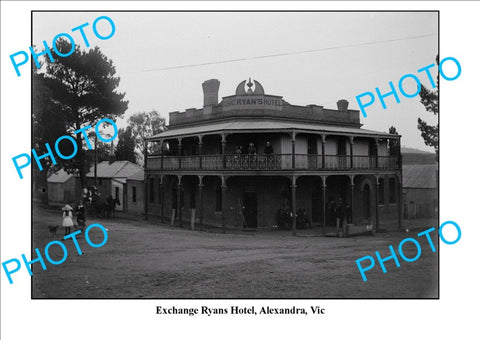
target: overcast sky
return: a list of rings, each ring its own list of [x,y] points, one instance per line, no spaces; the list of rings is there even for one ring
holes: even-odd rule
[[[112,60],[121,79],[119,90],[126,93],[129,105],[125,118],[136,112],[156,110],[163,116],[168,117],[168,112],[203,107],[203,95],[201,84],[204,80],[215,78],[220,81],[219,97],[233,95],[237,84],[251,76],[262,84],[267,94],[280,95],[290,104],[301,105],[315,104],[334,109],[338,99],[348,99],[350,109],[359,109],[355,96],[367,91],[375,92],[375,86],[387,93],[389,80],[397,85],[400,78],[407,73],[417,74],[417,70],[434,62],[438,51],[438,14],[433,12],[252,12],[167,12],[35,12],[33,22],[33,43],[40,47],[44,39],[51,45],[54,36],[87,22],[91,24],[85,30],[92,47],[96,45]],[[425,145],[416,126],[418,116],[432,124],[437,119],[419,103],[419,98],[405,98],[400,95],[401,104],[397,104],[392,96],[386,98],[387,110],[383,109],[378,101],[367,109],[368,118],[360,117],[364,128],[387,132],[390,126],[394,125],[402,136],[402,145],[434,152]],[[97,39],[91,30],[92,23],[99,15],[108,15],[116,24],[116,33],[110,40]],[[87,48],[78,31],[72,35],[83,50]],[[172,68],[178,66],[227,61],[233,59],[245,59],[241,61]],[[413,93],[414,83],[406,82],[406,90]],[[419,73],[420,80],[429,87],[427,77]],[[279,54],[283,56],[254,58]]]

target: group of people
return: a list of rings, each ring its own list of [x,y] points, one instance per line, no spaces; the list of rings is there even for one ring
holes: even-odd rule
[[[327,205],[327,225],[336,225],[336,231],[337,237],[348,236],[348,227],[345,225],[352,222],[352,214],[351,207],[348,203],[344,203],[342,198],[340,196],[336,202],[331,198]]]
[[[98,190],[95,185],[94,185],[90,187],[84,186],[84,188],[82,190],[82,199],[85,204],[87,204],[91,205],[93,201],[95,198],[100,196],[100,192]]]
[[[100,193],[94,184],[93,186],[89,187],[85,186],[82,190],[82,197],[74,209],[71,205],[67,204],[62,208],[62,226],[65,232],[65,236],[71,233],[71,228],[75,226],[74,221],[74,215],[75,213],[78,228],[84,229],[86,221],[86,210],[87,206],[93,206],[94,201],[99,199]]]
[[[271,155],[275,152],[272,145],[269,140],[268,142],[267,140],[264,150],[264,154],[267,155]],[[247,150],[248,155],[256,155],[257,153],[257,149],[254,142],[250,142],[248,147]],[[235,149],[235,154],[239,155],[243,154],[243,147],[239,145],[237,145]]]
[[[74,209],[67,203],[62,209],[62,226],[65,232],[65,236],[71,233],[71,228],[74,227],[73,216]],[[86,217],[85,211],[85,207],[82,201],[79,201],[76,207],[75,212],[78,227],[82,229],[85,227]]]
[[[291,209],[287,207],[282,208],[277,211],[277,223],[274,227],[278,227],[281,229],[291,229],[293,224],[293,219],[294,215]],[[311,228],[312,225],[308,217],[308,213],[306,209],[299,208],[295,214],[296,218],[296,228],[299,229]]]

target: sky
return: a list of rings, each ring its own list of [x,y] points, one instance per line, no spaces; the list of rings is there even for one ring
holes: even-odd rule
[[[436,116],[426,111],[418,97],[406,98],[398,91],[398,82],[404,74],[415,74],[427,88],[431,88],[426,74],[416,71],[433,63],[438,52],[438,14],[434,12],[35,12],[33,16],[33,43],[40,47],[44,39],[51,46],[53,38],[59,33],[70,33],[82,49],[87,49],[79,31],[72,33],[71,29],[88,22],[85,32],[92,47],[98,46],[107,57],[113,60],[120,81],[119,92],[125,92],[129,107],[123,119],[117,123],[122,126],[133,113],[155,110],[168,119],[168,112],[203,107],[202,81],[214,78],[220,81],[219,98],[232,95],[240,82],[250,77],[262,83],[266,94],[279,95],[290,104],[299,105],[315,104],[334,109],[339,99],[348,99],[350,109],[359,109],[355,96],[368,91],[374,93],[377,86],[382,94],[390,92],[388,83],[392,81],[399,94],[400,104],[391,96],[385,98],[387,108],[383,109],[378,98],[372,106],[366,108],[367,117],[360,117],[363,128],[385,132],[393,125],[402,136],[402,145],[432,152],[433,148],[426,146],[417,128],[418,116],[430,123],[436,123]],[[92,30],[93,21],[102,14],[110,17],[116,25],[115,34],[108,40],[97,39]],[[411,79],[403,84],[406,92],[415,92],[415,82]],[[109,34],[109,27],[105,21],[99,21],[98,30],[103,34]]]

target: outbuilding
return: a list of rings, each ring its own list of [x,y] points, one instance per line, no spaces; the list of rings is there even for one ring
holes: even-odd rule
[[[48,201],[49,205],[61,205],[66,203],[71,204],[79,200],[81,196],[80,178],[74,174],[66,172],[64,169],[61,169],[51,175],[47,179],[47,183]]]

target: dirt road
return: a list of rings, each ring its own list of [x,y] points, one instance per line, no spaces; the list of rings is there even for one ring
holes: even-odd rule
[[[289,232],[217,233],[179,229],[144,221],[140,218],[136,220],[118,219],[88,219],[87,224],[100,223],[108,229],[108,242],[101,248],[91,248],[82,236],[77,239],[85,255],[78,255],[72,240],[64,241],[68,249],[68,259],[57,267],[47,262],[47,270],[43,271],[39,264],[34,264],[33,289],[33,298],[434,298],[438,297],[438,252],[432,253],[425,238],[419,240],[423,250],[420,258],[415,262],[407,263],[400,259],[401,268],[396,268],[394,261],[385,262],[388,273],[383,273],[379,265],[366,273],[368,281],[363,281],[354,260],[367,255],[375,256],[377,250],[385,257],[389,255],[388,248],[390,244],[396,248],[401,240],[407,237],[415,237],[416,233],[397,232],[347,238],[338,238],[303,236],[292,237]],[[35,207],[33,228],[34,246],[42,250],[53,239],[49,237],[48,224],[60,224],[59,212]],[[63,253],[59,246],[50,248],[50,256],[58,261]],[[101,232],[96,229],[91,234],[96,243],[102,240]],[[416,249],[405,247],[405,255],[415,257]],[[61,240],[64,234],[60,232],[55,239]]]

